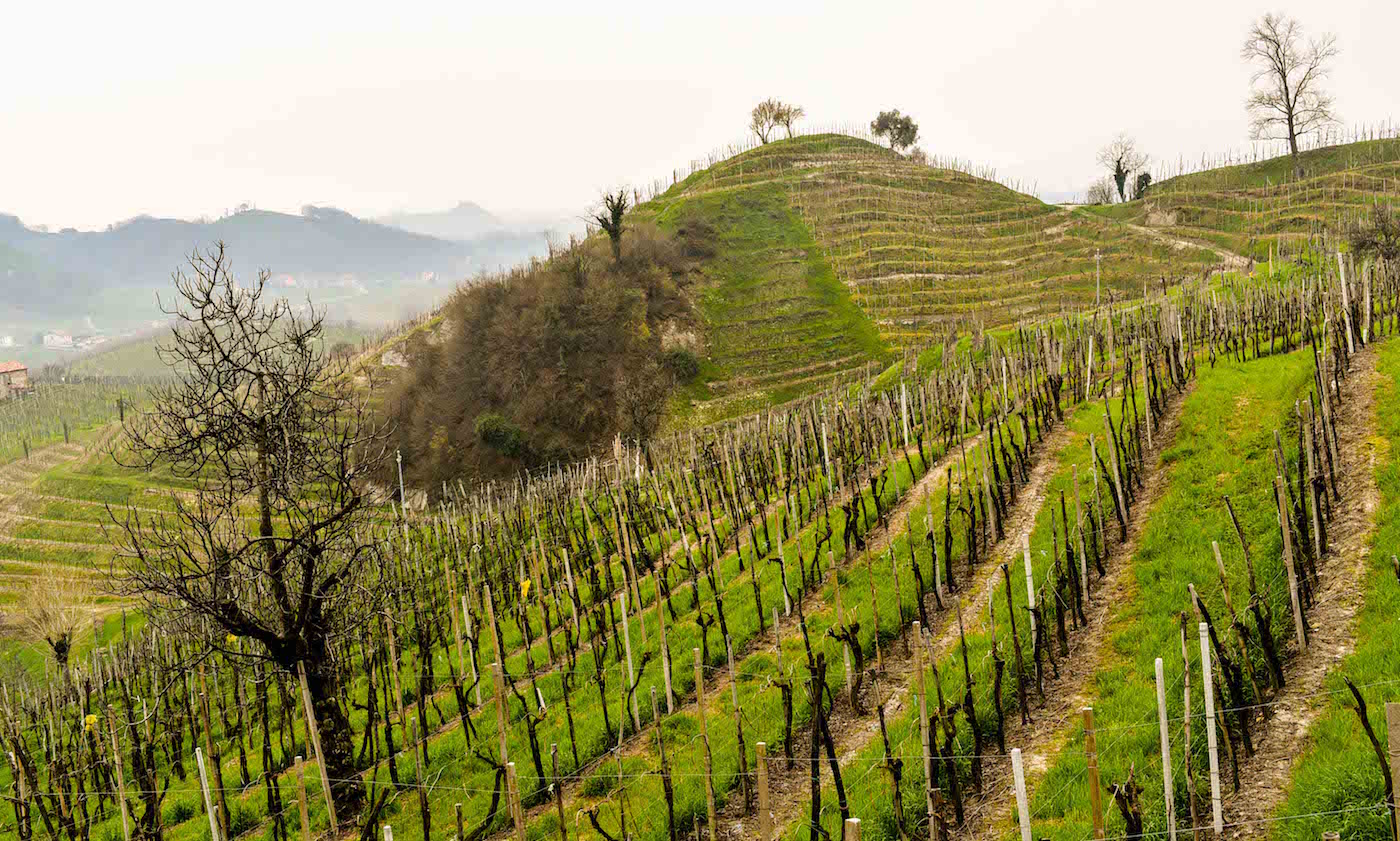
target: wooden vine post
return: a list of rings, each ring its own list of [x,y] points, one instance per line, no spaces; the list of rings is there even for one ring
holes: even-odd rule
[[[210,826],[211,841],[219,841],[220,837],[217,817],[214,804],[210,794],[208,776],[202,747],[195,747],[196,761],[199,773],[201,790]]]
[[[1169,841],[1176,841],[1176,821],[1171,759],[1171,746],[1166,704],[1166,694],[1163,659],[1157,657],[1154,664],[1162,763],[1164,778],[1163,782]]]
[[[1013,748],[1011,752],[1011,759],[1021,841],[1033,841],[1027,790],[1021,749]]]
[[[630,623],[627,606],[627,593],[625,589],[617,595],[622,616],[622,623],[627,672],[627,685],[629,690],[635,683],[632,649],[630,639]],[[631,713],[634,725],[634,732],[639,732],[641,728],[638,702],[634,692],[628,692],[631,696]]]
[[[294,758],[294,764],[297,784],[299,815],[303,841],[311,841],[311,831],[305,781],[304,757],[299,755]]]
[[[929,841],[940,841],[938,834],[939,825],[936,812],[937,791],[933,783],[933,762],[931,744],[932,735],[928,712],[927,686],[923,656],[924,652],[921,623],[915,620],[912,627],[916,642],[914,646],[915,670],[917,685],[922,762],[925,780],[926,810],[929,826]]]
[[[710,841],[717,841],[716,813],[715,794],[713,784],[712,756],[708,735],[705,706],[703,665],[699,648],[693,648],[695,679],[697,698],[697,710],[703,747],[708,831]]]
[[[767,744],[761,741],[756,743],[756,755],[760,841],[772,841],[773,819],[770,809],[769,796],[769,781],[767,757]]]
[[[508,791],[510,796],[516,841],[526,841],[524,816],[519,788],[519,780],[514,762],[508,762],[506,766]]]
[[[1102,790],[1099,770],[1093,707],[1083,707],[1082,712],[1085,734],[1085,747],[1093,833],[1094,841],[1104,841],[1105,833],[1102,804]]]
[[[123,835],[124,841],[131,841],[129,810],[126,795],[124,772],[121,755],[121,749],[118,741],[115,717],[115,707],[108,705],[108,722],[113,751],[113,761],[117,784]]]
[[[1214,836],[1220,837],[1223,831],[1223,815],[1219,761],[1217,741],[1217,726],[1209,634],[1209,626],[1205,621],[1198,624],[1203,678],[1203,694],[1205,706],[1205,721],[1209,762]]]
[[[1275,480],[1279,518],[1283,540],[1283,558],[1286,568],[1296,637],[1300,650],[1305,650],[1307,646],[1306,628],[1301,605],[1298,580],[1293,549],[1289,516],[1286,509],[1287,491],[1282,476],[1276,475]]]
[[[1388,702],[1385,706],[1388,736],[1388,756],[1392,780],[1400,780],[1400,702]],[[1396,841],[1400,841],[1400,802],[1391,803],[1393,827],[1396,835]],[[1400,797],[1394,798],[1399,802]]]
[[[656,612],[658,624],[661,661],[668,714],[674,713],[674,696],[672,686],[671,659],[667,641],[664,608],[659,574],[653,576],[656,592]]]

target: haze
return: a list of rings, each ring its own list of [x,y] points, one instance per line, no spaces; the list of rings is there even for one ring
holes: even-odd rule
[[[448,207],[465,198],[516,221],[580,213],[607,186],[652,180],[743,135],[750,107],[770,94],[805,106],[808,126],[868,121],[880,108],[897,107],[919,120],[925,150],[980,162],[1043,193],[1082,190],[1096,174],[1093,150],[1119,131],[1129,131],[1158,160],[1249,148],[1244,102],[1249,72],[1237,53],[1249,22],[1268,9],[1253,3],[1190,2],[1129,7],[1120,2],[980,4],[886,3],[525,4],[482,9],[478,3],[345,3],[314,5],[282,2],[215,6],[185,3],[23,4],[7,9],[5,49],[0,51],[0,209],[34,225],[91,229],[139,214],[182,217],[215,216],[244,201],[266,209],[294,211],[307,203],[332,205],[363,216]],[[1308,1],[1279,9],[1301,19],[1311,33],[1336,32],[1342,51],[1329,83],[1346,124],[1385,122],[1400,100],[1400,78],[1391,67],[1400,3]]]

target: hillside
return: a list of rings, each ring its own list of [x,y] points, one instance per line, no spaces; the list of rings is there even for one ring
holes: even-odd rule
[[[1226,257],[1193,243],[1175,241],[1046,204],[990,180],[916,162],[867,141],[842,135],[821,134],[771,142],[698,171],[638,210],[663,224],[684,210],[712,219],[721,233],[722,248],[705,271],[707,280],[697,297],[709,345],[708,389],[689,394],[696,402],[695,421],[713,420],[778,402],[885,364],[896,354],[942,339],[938,331],[951,327],[1008,325],[1017,319],[1093,303],[1097,293],[1105,300],[1140,295],[1143,282],[1175,282],[1221,264]],[[1102,258],[1096,279],[1096,254]]]
[[[1214,169],[1170,179],[1153,186],[1143,199],[1115,205],[1084,208],[1099,217],[1148,228],[1168,236],[1198,239],[1263,262],[1272,252],[1295,255],[1323,234],[1334,235],[1376,203],[1400,200],[1400,139],[1365,141],[1311,150],[1300,155],[1305,173],[1301,180],[1290,177],[1291,161],[1286,155],[1251,164]]]
[[[248,209],[211,222],[139,217],[100,231],[42,231],[28,228],[13,216],[0,216],[0,289],[5,299],[0,322],[32,324],[36,318],[51,321],[88,315],[101,319],[107,328],[146,321],[159,315],[154,293],[169,290],[169,275],[183,264],[191,251],[223,240],[233,252],[236,271],[249,274],[263,267],[273,271],[276,284],[301,297],[309,293],[327,301],[383,286],[395,287],[432,280],[446,287],[482,268],[520,261],[544,247],[542,237],[516,233],[495,233],[466,242],[451,242],[363,220],[335,208],[307,207],[298,215]],[[419,294],[422,306],[430,303],[428,296]]]

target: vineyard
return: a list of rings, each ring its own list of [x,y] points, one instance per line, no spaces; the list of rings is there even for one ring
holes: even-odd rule
[[[820,133],[756,148],[677,180],[636,211],[664,228],[700,212],[722,235],[696,303],[710,330],[711,375],[693,428],[512,483],[444,486],[420,509],[401,486],[367,516],[383,586],[357,631],[331,638],[325,663],[277,667],[231,628],[149,626],[125,599],[94,598],[81,637],[57,666],[32,642],[0,692],[0,836],[22,839],[448,838],[459,839],[1062,839],[1174,837],[1392,838],[1400,730],[1400,465],[1400,276],[1344,249],[1337,226],[1393,192],[1393,163],[1365,163],[1281,188],[1183,183],[1160,198],[1181,209],[1174,223],[1136,222],[1140,202],[1102,212],[1053,207],[965,171],[914,164],[861,140]],[[159,517],[190,503],[196,484],[171,473],[118,466],[115,391],[43,392],[4,421],[3,610],[19,609],[29,580],[42,574],[119,588],[135,561],[112,525],[123,510]],[[313,698],[309,665],[335,673],[330,709]],[[1248,265],[1269,231],[1279,266]],[[349,749],[344,773],[331,771],[329,738]],[[361,355],[376,366],[392,340]],[[1253,201],[1268,211],[1226,219]]]

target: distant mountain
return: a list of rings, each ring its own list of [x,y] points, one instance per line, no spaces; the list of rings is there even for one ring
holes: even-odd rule
[[[501,219],[473,202],[463,201],[452,208],[442,211],[394,213],[377,219],[378,222],[410,232],[447,240],[462,241],[472,240],[486,234],[505,230],[508,226]]]
[[[463,240],[448,240],[365,220],[335,208],[306,206],[299,215],[247,209],[214,221],[189,221],[141,216],[93,233],[67,229],[54,233],[28,228],[15,216],[0,215],[0,315],[19,320],[31,315],[51,316],[90,311],[104,301],[140,301],[131,318],[155,316],[153,291],[169,292],[171,272],[186,264],[190,252],[224,241],[230,251],[236,273],[251,280],[258,269],[268,268],[276,284],[303,296],[313,290],[378,289],[411,282],[449,287],[479,271],[515,263],[545,249],[542,235],[502,231]],[[344,294],[325,291],[313,294],[327,300]]]

